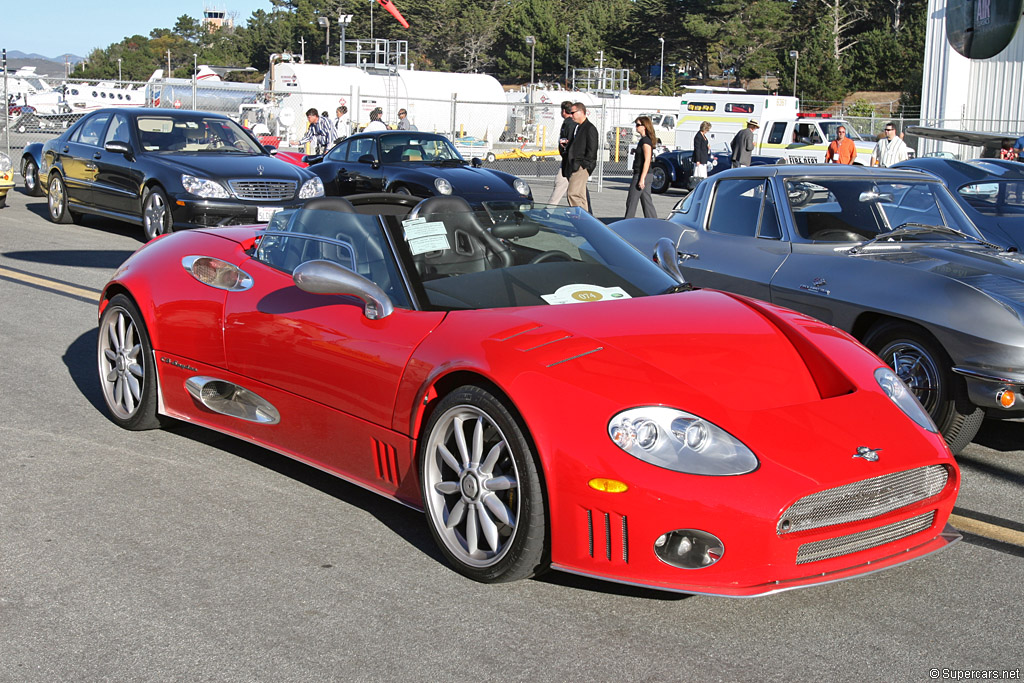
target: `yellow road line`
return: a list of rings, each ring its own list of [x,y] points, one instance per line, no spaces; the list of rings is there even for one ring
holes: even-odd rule
[[[100,293],[95,290],[83,288],[49,279],[15,271],[0,267],[0,276],[21,281],[48,289],[68,294],[98,301]]]
[[[962,531],[993,540],[1024,547],[1024,532],[1018,531],[997,525],[953,514],[948,521],[956,528]]]

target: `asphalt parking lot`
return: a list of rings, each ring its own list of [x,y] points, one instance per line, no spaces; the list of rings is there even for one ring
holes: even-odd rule
[[[96,376],[96,296],[114,269],[141,244],[141,228],[88,218],[80,225],[56,225],[47,221],[45,199],[27,197],[19,187],[0,211],[0,312],[2,319],[0,494],[0,681],[159,680],[276,681],[344,680],[481,681],[916,681],[965,679],[994,671],[1005,681],[1024,676],[1024,620],[1024,421],[989,422],[959,460],[963,482],[954,520],[966,540],[919,561],[853,580],[747,600],[680,595],[597,582],[557,573],[519,583],[488,586],[473,583],[448,568],[437,551],[421,514],[260,448],[185,424],[150,432],[124,432],[106,418]],[[592,188],[595,215],[608,221],[622,216],[626,179],[606,179],[602,192]],[[547,198],[551,180],[526,175],[538,199]],[[682,193],[654,196],[663,217]]]

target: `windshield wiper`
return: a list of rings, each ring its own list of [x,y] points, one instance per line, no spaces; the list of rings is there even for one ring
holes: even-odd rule
[[[1002,250],[1001,246],[978,238],[951,227],[943,225],[934,225],[917,222],[906,222],[890,231],[882,233],[867,241],[850,249],[848,253],[853,254],[858,253],[868,246],[880,241],[890,241],[894,238],[906,235],[933,233],[939,233],[958,237]]]
[[[467,162],[463,160],[459,159],[445,159],[441,160],[436,160],[430,163],[432,165],[436,165],[444,167],[449,166],[461,166],[466,164]]]

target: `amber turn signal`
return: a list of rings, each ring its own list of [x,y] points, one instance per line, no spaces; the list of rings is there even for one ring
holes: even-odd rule
[[[599,491],[610,493],[620,493],[628,490],[628,486],[623,482],[611,479],[603,478],[594,478],[587,483],[592,488]]]
[[[997,394],[997,399],[1000,405],[1004,408],[1009,408],[1014,406],[1016,399],[1015,392],[1011,389],[1003,388]]]

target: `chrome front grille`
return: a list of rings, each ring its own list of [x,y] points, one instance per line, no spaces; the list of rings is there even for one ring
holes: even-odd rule
[[[935,510],[919,516],[862,532],[803,544],[798,549],[796,563],[799,565],[833,558],[880,546],[884,544],[902,539],[929,528],[935,519]]]
[[[898,509],[938,494],[944,487],[948,479],[948,471],[942,464],[889,474],[818,492],[800,499],[782,514],[777,525],[777,533],[784,534],[872,518]]]
[[[277,201],[290,200],[295,196],[297,183],[293,181],[279,180],[230,180],[229,183],[232,190],[238,198],[242,199],[260,201]]]

